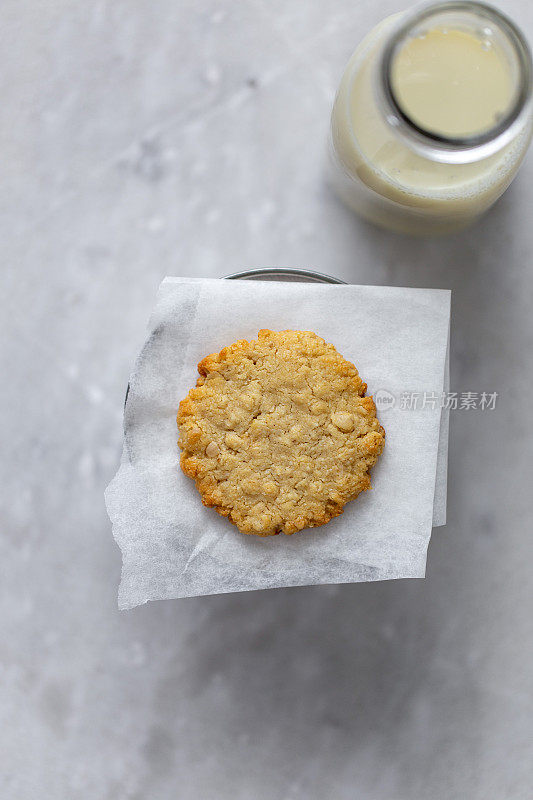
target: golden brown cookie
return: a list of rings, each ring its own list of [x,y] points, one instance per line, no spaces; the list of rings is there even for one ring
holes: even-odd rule
[[[322,525],[341,513],[345,504],[370,487],[369,471],[383,449],[385,433],[377,418],[373,399],[365,396],[366,387],[353,364],[345,360],[334,347],[312,332],[260,330],[257,341],[241,340],[203,359],[197,367],[201,378],[180,404],[177,420],[180,432],[181,466],[185,474],[194,479],[205,506],[213,506],[243,532],[265,536],[281,532],[291,534],[302,529]]]

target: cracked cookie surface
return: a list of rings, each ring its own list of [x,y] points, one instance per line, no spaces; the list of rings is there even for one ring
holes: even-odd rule
[[[288,534],[324,524],[342,512],[345,504],[370,487],[369,471],[383,449],[385,433],[377,418],[373,399],[365,396],[366,387],[353,364],[345,360],[334,347],[312,332],[260,330],[256,341],[241,340],[205,358],[197,365],[200,376],[196,385],[180,403],[178,417],[182,471],[194,480],[205,505],[212,506],[245,533],[266,536],[282,532]]]

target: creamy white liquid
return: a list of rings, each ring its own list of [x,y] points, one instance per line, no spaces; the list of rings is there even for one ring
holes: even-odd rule
[[[505,53],[495,43],[463,31],[436,28],[408,40],[401,48],[392,65],[392,86],[400,106],[412,121],[430,132],[451,137],[461,137],[477,135],[490,130],[509,112],[516,95],[512,71]]]
[[[489,158],[465,164],[448,164],[435,161],[417,153],[390,128],[376,102],[376,63],[383,41],[396,20],[396,16],[387,19],[371,32],[352,56],[341,82],[332,113],[331,142],[331,180],[342,198],[357,211],[370,220],[389,228],[410,233],[435,233],[451,231],[465,226],[485,211],[502,193],[512,180],[525,153],[531,136],[531,123],[527,124],[511,143]],[[427,129],[450,135],[468,135],[491,127],[491,119],[506,111],[513,98],[514,88],[511,74],[503,53],[491,48],[487,55],[473,36],[456,31],[436,31],[427,33],[425,40],[412,40],[397,57],[393,67],[393,87],[418,124]],[[472,108],[465,114],[469,96]],[[466,75],[475,63],[474,74]]]

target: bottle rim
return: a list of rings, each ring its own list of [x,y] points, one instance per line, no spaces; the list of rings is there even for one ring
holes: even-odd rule
[[[465,163],[490,156],[512,141],[522,126],[532,101],[533,66],[530,48],[524,35],[509,17],[491,5],[475,0],[445,0],[440,2],[430,2],[419,5],[411,12],[402,16],[390,33],[381,55],[378,70],[378,93],[383,104],[387,123],[416,150],[426,156],[448,163]],[[516,57],[520,81],[514,103],[504,117],[488,130],[476,135],[456,137],[443,135],[427,129],[415,122],[402,108],[394,91],[391,77],[394,60],[401,46],[414,27],[436,15],[447,12],[467,12],[481,18],[500,30],[512,48]]]

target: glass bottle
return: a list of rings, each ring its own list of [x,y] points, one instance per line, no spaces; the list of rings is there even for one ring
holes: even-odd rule
[[[332,111],[329,151],[329,181],[343,200],[366,219],[389,229],[412,234],[435,234],[455,231],[471,223],[488,209],[511,183],[527,150],[533,127],[531,54],[525,38],[511,20],[490,5],[467,1],[461,2],[433,2],[386,18],[365,37],[350,59],[339,86]],[[490,123],[484,122],[483,114],[491,114]]]

